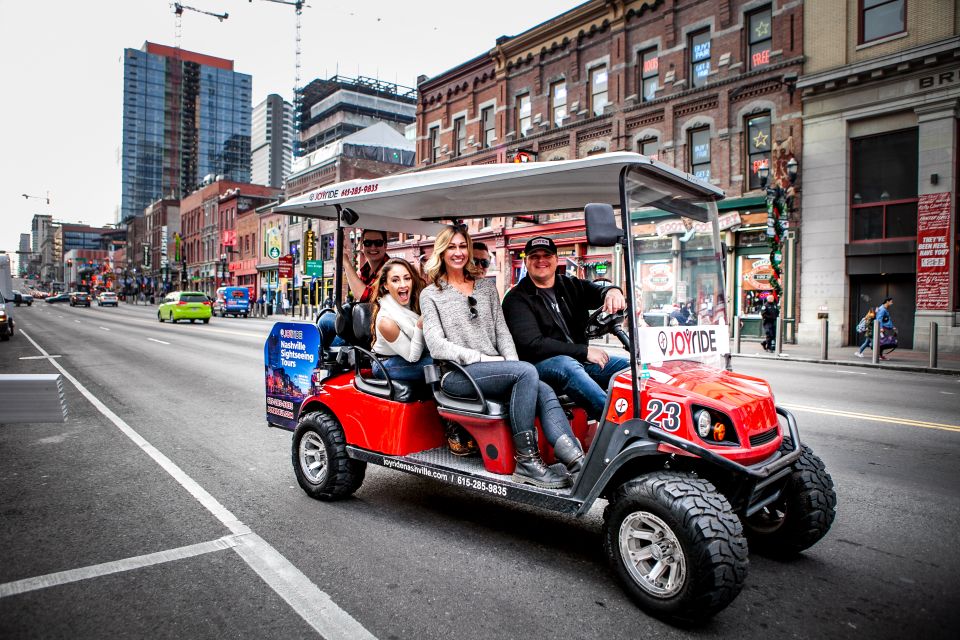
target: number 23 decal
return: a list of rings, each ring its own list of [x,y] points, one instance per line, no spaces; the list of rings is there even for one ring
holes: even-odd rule
[[[677,431],[681,425],[681,421],[682,409],[680,404],[675,402],[665,402],[655,399],[650,399],[647,404],[648,414],[645,419],[649,422],[659,423],[664,430],[671,432]]]

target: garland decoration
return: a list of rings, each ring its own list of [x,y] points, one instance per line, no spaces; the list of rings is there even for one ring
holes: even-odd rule
[[[768,198],[767,208],[768,216],[767,233],[770,250],[769,258],[773,274],[770,280],[770,284],[778,302],[782,299],[782,287],[781,282],[783,254],[782,250],[784,234],[783,220],[785,216],[785,201],[781,198]]]

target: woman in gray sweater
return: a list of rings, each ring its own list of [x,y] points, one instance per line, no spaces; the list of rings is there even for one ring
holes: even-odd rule
[[[545,465],[539,454],[534,419],[539,415],[545,436],[554,447],[556,457],[573,473],[582,467],[583,451],[572,434],[569,423],[552,389],[540,381],[534,365],[519,361],[513,341],[503,316],[496,287],[491,281],[479,277],[479,271],[473,262],[472,241],[464,228],[448,227],[438,234],[426,271],[433,283],[422,290],[420,299],[424,339],[434,360],[450,360],[464,366],[485,394],[508,405],[517,463],[513,477],[515,481],[546,488],[561,488],[570,485],[570,476],[557,473]],[[442,388],[453,395],[470,396],[473,388],[462,373],[452,371],[443,377]]]

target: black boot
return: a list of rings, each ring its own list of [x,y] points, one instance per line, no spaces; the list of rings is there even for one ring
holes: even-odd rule
[[[567,487],[572,483],[567,475],[560,475],[545,465],[540,456],[535,431],[529,430],[518,433],[513,436],[516,452],[515,456],[516,466],[512,479],[517,482],[529,484],[543,488],[558,489]]]
[[[572,474],[579,473],[583,467],[584,453],[578,441],[574,438],[568,435],[561,435],[554,444],[554,454],[557,459],[565,465],[568,471]]]

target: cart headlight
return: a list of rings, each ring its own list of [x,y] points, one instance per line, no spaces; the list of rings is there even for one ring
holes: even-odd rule
[[[712,420],[709,411],[705,410],[700,410],[696,415],[696,426],[699,436],[704,439],[708,438],[712,430]]]

